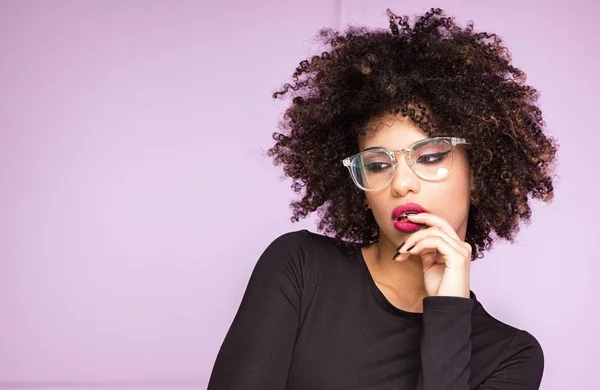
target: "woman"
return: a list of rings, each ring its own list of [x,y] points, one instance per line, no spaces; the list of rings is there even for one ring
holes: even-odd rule
[[[553,189],[551,176],[558,143],[543,133],[544,122],[537,102],[537,90],[525,84],[524,73],[511,65],[509,54],[498,35],[474,32],[472,22],[463,29],[438,9],[431,9],[410,25],[407,17],[398,17],[388,10],[391,32],[352,27],[342,34],[324,28],[319,34],[330,50],[300,64],[293,76],[294,82],[273,95],[293,97],[269,154],[294,181],[292,188],[303,196],[293,204],[293,222],[320,208],[319,229],[325,236],[304,230],[287,233],[274,240],[258,260],[237,313],[217,357],[208,389],[539,389],[544,363],[542,347],[531,333],[503,323],[489,315],[470,289],[470,263],[492,247],[492,234],[512,242],[521,222],[530,220],[529,197],[552,201]]]

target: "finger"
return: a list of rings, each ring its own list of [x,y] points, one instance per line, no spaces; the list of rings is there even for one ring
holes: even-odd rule
[[[411,250],[415,247],[418,242],[428,237],[438,236],[445,240],[452,246],[459,250],[461,243],[448,236],[447,234],[436,227],[431,227],[421,231],[417,232],[410,236],[401,246],[402,247],[395,255],[393,259],[397,261],[402,261],[407,259],[413,251],[409,252]],[[418,254],[425,260],[432,258],[437,261],[436,251],[435,247]],[[427,252],[432,252],[435,256],[430,256]]]
[[[445,231],[442,230],[437,227],[429,227],[429,228],[415,232],[406,240],[401,249],[398,253],[405,253],[412,247],[420,241],[427,237],[433,236],[437,236],[441,237],[447,241],[453,246],[457,248],[457,249],[462,246],[461,242],[448,235]]]
[[[454,229],[447,220],[439,216],[429,213],[419,213],[413,215],[409,214],[407,217],[409,221],[420,224],[425,224],[429,226],[435,226],[446,233],[448,235],[454,238],[455,240],[462,241]]]
[[[465,268],[469,262],[467,259],[469,256],[467,249],[462,246],[456,247],[452,245],[441,236],[429,236],[419,241],[408,253],[415,255],[420,254],[432,249],[437,250],[438,254],[436,258],[436,262],[445,263],[448,268]]]

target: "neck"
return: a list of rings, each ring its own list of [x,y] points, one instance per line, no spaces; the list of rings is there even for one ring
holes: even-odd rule
[[[383,284],[392,288],[405,296],[410,300],[421,301],[427,294],[425,289],[422,262],[419,255],[412,255],[401,262],[392,259],[396,252],[396,248],[388,241],[383,238],[379,241],[371,244],[363,248],[363,255],[368,265],[374,280],[379,283]]]

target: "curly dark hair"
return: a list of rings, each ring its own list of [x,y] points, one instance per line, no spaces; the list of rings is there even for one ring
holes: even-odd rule
[[[466,138],[470,144],[466,146],[467,157],[473,170],[474,182],[465,241],[472,245],[472,260],[483,257],[483,252],[493,247],[492,231],[499,237],[513,242],[521,221],[530,222],[531,212],[529,196],[548,202],[553,199],[553,174],[558,142],[543,132],[545,125],[540,108],[536,105],[539,95],[537,90],[525,83],[525,73],[512,65],[510,54],[497,34],[474,31],[471,20],[464,29],[438,7],[416,17],[411,27],[408,16],[398,17],[388,9],[391,31],[351,26],[342,34],[329,28],[320,29],[316,39],[328,47],[322,54],[300,62],[289,83],[273,94],[273,98],[288,96],[292,101],[279,124],[280,132],[272,133],[276,144],[266,152],[275,165],[283,164],[284,174],[293,179],[292,189],[303,196],[289,205],[293,210],[292,223],[318,210],[318,230],[333,237],[339,242],[370,243],[378,240],[379,230],[371,210],[366,206],[364,192],[355,187],[341,159],[358,152],[358,139],[368,132],[367,121],[388,112],[407,116],[430,136],[449,136]]]

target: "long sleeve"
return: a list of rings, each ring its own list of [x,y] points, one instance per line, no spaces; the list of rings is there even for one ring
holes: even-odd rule
[[[540,345],[532,335],[525,331],[517,330],[508,344],[498,366],[493,373],[478,386],[470,383],[471,369],[471,318],[473,303],[472,299],[457,297],[428,297],[424,299],[423,328],[421,343],[421,352],[422,368],[417,390],[466,390],[470,389],[489,390],[538,390],[540,385],[544,366],[543,352]]]
[[[423,331],[421,339],[421,373],[417,388],[419,390],[464,390],[469,388],[471,349],[471,318],[473,303],[472,299],[459,297],[439,297],[426,297],[423,301]]]
[[[299,311],[303,282],[303,264],[308,256],[306,245],[299,245],[299,237],[307,238],[303,235],[284,234],[272,242],[260,257],[252,273],[241,303],[217,356],[207,390],[216,390],[285,389],[299,322]]]
[[[489,315],[472,292],[471,299],[458,297],[426,297],[423,302],[423,313],[408,313],[395,308],[376,286],[360,253],[334,244],[332,239],[305,230],[284,234],[273,241],[260,256],[251,275],[239,307],[216,358],[207,390],[279,390],[336,389],[453,390],[538,390],[543,369],[543,355],[539,344],[531,334],[502,323]]]

